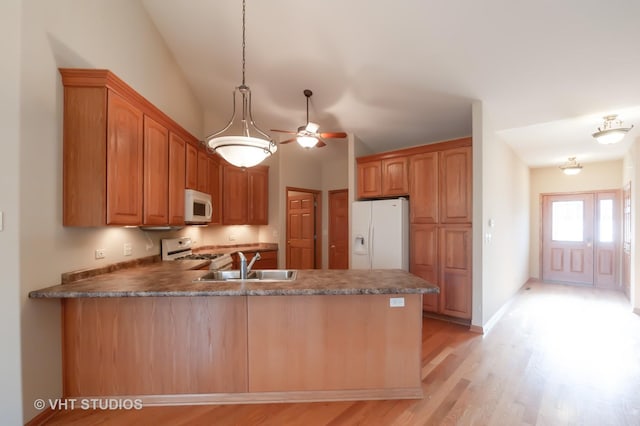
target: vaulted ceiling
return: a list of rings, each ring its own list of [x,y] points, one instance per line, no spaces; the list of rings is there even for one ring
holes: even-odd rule
[[[471,135],[472,102],[482,100],[486,121],[532,167],[558,164],[574,154],[582,162],[620,158],[640,131],[634,128],[620,145],[599,147],[591,137],[605,114],[618,113],[625,123],[640,125],[640,30],[640,2],[633,0],[576,0],[523,2],[510,0],[454,1],[405,0],[393,2],[377,0],[246,0],[246,80],[253,93],[253,111],[256,122],[264,129],[295,129],[306,122],[304,89],[312,89],[310,117],[321,125],[320,131],[344,130],[355,134],[376,152]],[[204,131],[209,134],[225,124],[231,113],[231,90],[241,82],[242,0],[141,0],[183,71],[185,76],[208,114],[215,117]]]

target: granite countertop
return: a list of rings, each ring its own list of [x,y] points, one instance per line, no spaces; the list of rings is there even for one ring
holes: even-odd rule
[[[132,268],[118,270],[87,278],[34,291],[29,294],[29,298],[74,298],[97,297],[220,296],[316,295],[396,294],[435,293],[439,291],[438,287],[410,273],[400,270],[298,270],[297,280],[276,282],[239,281],[227,282],[192,282],[208,272],[204,270],[192,270],[206,265],[206,261],[175,261],[173,262],[157,262]]]

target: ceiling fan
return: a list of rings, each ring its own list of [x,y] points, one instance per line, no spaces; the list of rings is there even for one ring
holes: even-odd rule
[[[271,131],[297,135],[290,139],[280,142],[280,144],[284,144],[296,141],[304,148],[321,147],[326,146],[324,139],[339,138],[344,138],[348,135],[344,132],[318,132],[320,125],[309,121],[309,99],[313,93],[310,89],[305,89],[303,92],[306,98],[306,104],[307,120],[306,125],[300,127],[295,131],[271,129]]]

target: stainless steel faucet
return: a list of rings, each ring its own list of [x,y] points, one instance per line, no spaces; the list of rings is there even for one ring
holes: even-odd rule
[[[247,279],[249,273],[250,273],[253,266],[256,261],[261,259],[261,255],[258,251],[247,266],[247,261],[246,256],[241,252],[237,252],[240,259],[240,279],[245,280]]]
[[[240,259],[240,279],[245,280],[247,279],[248,272],[246,256],[242,252],[238,252],[238,255]]]

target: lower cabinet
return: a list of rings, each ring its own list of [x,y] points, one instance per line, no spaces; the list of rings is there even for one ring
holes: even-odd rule
[[[252,269],[258,270],[265,269],[278,269],[277,257],[278,251],[271,251],[260,251],[261,259],[256,261]],[[232,253],[232,269],[240,269],[240,262],[239,257],[237,253]],[[243,251],[243,254],[247,257],[247,262],[251,262],[257,251]]]
[[[471,319],[472,281],[471,271],[472,261],[472,251],[471,242],[472,230],[471,225],[447,225],[411,224],[410,272],[440,287],[440,295],[423,295],[423,311],[437,313],[467,320]]]
[[[147,395],[247,392],[247,314],[246,297],[123,297],[119,298],[83,298],[63,300],[63,393],[64,397],[89,396]]]

